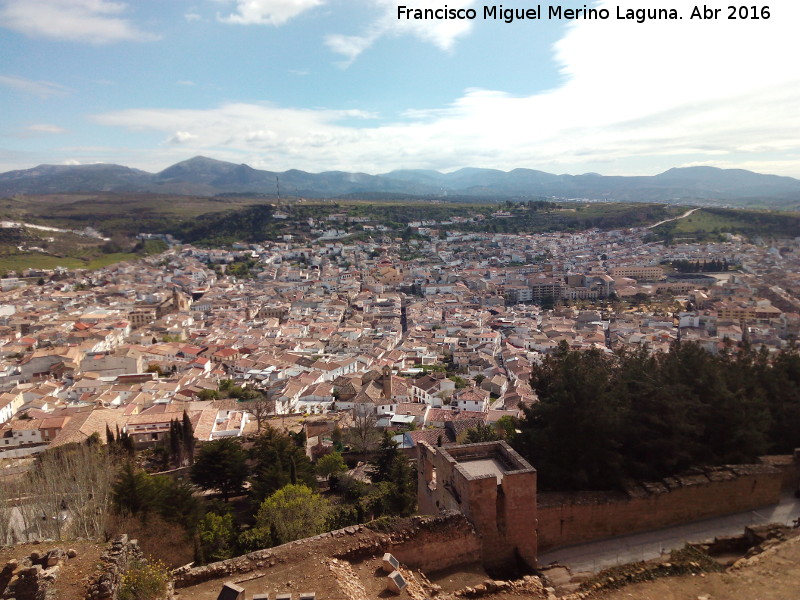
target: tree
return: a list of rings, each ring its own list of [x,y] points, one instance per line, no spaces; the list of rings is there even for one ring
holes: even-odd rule
[[[334,426],[334,427],[331,433],[331,442],[333,443],[333,447],[336,452],[342,452],[344,448],[342,443],[343,437],[342,429],[339,426],[338,421]]]
[[[236,541],[236,533],[232,514],[219,515],[213,512],[207,512],[198,525],[198,531],[199,545],[198,550],[200,562],[206,563],[228,559],[234,556]]]
[[[196,529],[197,525],[203,514],[204,504],[196,494],[196,488],[190,483],[184,480],[178,480],[166,475],[150,476],[152,481],[152,489],[155,497],[154,504],[154,511],[167,522],[179,525],[188,533],[192,534]]]
[[[184,438],[183,431],[183,422],[176,419],[170,420],[170,426],[168,438],[169,456],[170,461],[175,468],[179,467],[183,465],[184,451],[183,442]]]
[[[190,533],[194,531],[202,514],[201,502],[195,494],[195,489],[190,483],[164,475],[154,476],[134,467],[132,461],[127,461],[123,466],[113,487],[112,497],[115,510],[122,515],[139,517],[143,521],[147,521],[152,514],[157,514],[167,522],[177,524]]]
[[[777,417],[798,423],[797,388],[790,379],[778,377],[775,368],[784,359],[779,355],[771,366],[767,353],[756,353],[747,347],[727,349],[715,356],[696,344],[675,342],[668,353],[651,354],[646,348],[609,355],[598,351],[574,352],[563,346],[534,369],[532,383],[541,401],[527,409],[512,444],[537,468],[542,489],[605,489],[621,487],[626,479],[657,480],[695,466],[751,462],[767,450]],[[789,448],[799,438],[790,424]],[[777,400],[784,389],[793,400],[787,403]]]
[[[374,413],[368,410],[363,412],[354,410],[352,425],[346,432],[346,440],[353,450],[362,454],[364,462],[366,462],[370,453],[378,447],[381,439],[381,435],[376,428],[377,419]]]
[[[207,490],[216,489],[223,495],[223,499],[227,502],[231,494],[237,493],[241,491],[247,476],[246,456],[239,441],[232,438],[223,438],[207,443],[202,447],[190,472],[191,480],[200,487]]]
[[[136,469],[132,461],[126,461],[113,487],[112,497],[116,510],[121,513],[134,516],[145,515],[155,507],[156,501],[156,495],[151,476],[142,470]]]
[[[274,428],[267,426],[257,438],[250,452],[250,456],[256,463],[251,480],[251,498],[257,506],[266,498],[287,484],[304,484],[312,489],[316,484],[315,471],[303,448],[299,447],[290,436],[281,432]]]
[[[466,387],[467,386],[467,382],[462,378],[456,375],[454,375],[447,378],[449,379],[455,383],[455,388],[458,389],[462,389]]]
[[[256,528],[272,532],[274,544],[282,544],[294,540],[312,536],[324,532],[330,507],[326,499],[312,491],[308,486],[290,484],[283,487],[261,503],[256,519]]]
[[[539,479],[544,489],[604,489],[621,485],[622,476],[621,435],[621,399],[611,394],[611,365],[601,351],[571,352],[566,344],[560,344],[556,351],[534,368],[531,384],[541,401],[526,410],[520,433],[515,438],[515,447],[539,470]]]
[[[384,432],[380,442],[380,446],[375,459],[371,466],[370,473],[371,480],[374,482],[389,481],[391,478],[393,465],[395,460],[399,455],[397,444],[392,438],[389,432]]]
[[[20,484],[21,488],[15,497],[25,497],[27,501],[19,505],[19,513],[24,529],[33,532],[40,539],[51,538],[60,540],[69,537],[97,538],[102,535],[108,510],[111,504],[112,488],[116,472],[114,458],[103,445],[69,444],[40,453]]]
[[[497,420],[496,426],[497,429],[505,440],[512,440],[516,434],[516,432],[518,425],[518,421],[514,416],[506,415]]]
[[[182,420],[183,425],[182,430],[183,438],[182,442],[184,454],[186,457],[190,466],[193,462],[194,458],[194,448],[195,444],[194,431],[192,424],[187,412],[184,409]]]
[[[465,431],[463,435],[463,439],[462,443],[470,444],[484,442],[497,441],[502,439],[495,429],[488,425],[479,423],[474,427],[470,428]]]
[[[388,507],[392,514],[402,516],[409,516],[415,512],[417,505],[417,476],[416,471],[402,454],[398,454],[392,464],[390,475],[392,485],[389,491],[387,501]]]
[[[214,400],[219,398],[220,394],[217,390],[209,389],[202,389],[198,394],[198,398],[203,401],[210,400]]]
[[[340,453],[336,452],[332,452],[323,456],[318,460],[315,469],[317,474],[329,481],[332,476],[346,471],[347,467]]]
[[[266,398],[268,397],[261,392],[256,392],[256,396],[244,403],[245,410],[251,414],[256,421],[257,425],[257,433],[260,433],[270,416],[275,413],[275,400]]]

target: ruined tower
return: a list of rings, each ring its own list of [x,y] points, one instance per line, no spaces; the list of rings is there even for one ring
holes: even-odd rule
[[[418,493],[419,511],[424,514],[435,514],[442,510],[458,510],[472,523],[481,539],[482,561],[485,568],[497,571],[513,570],[521,562],[522,566],[535,567],[537,558],[537,533],[536,470],[504,441],[499,441],[440,448],[421,442],[418,446]]]

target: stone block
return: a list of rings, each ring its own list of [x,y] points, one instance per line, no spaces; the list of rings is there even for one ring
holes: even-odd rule
[[[394,571],[387,576],[387,590],[396,594],[400,594],[404,590],[407,585],[407,583],[402,574],[398,571]]]
[[[399,569],[399,560],[390,553],[384,553],[382,560],[382,569],[387,573],[391,573]]]
[[[216,600],[245,600],[245,590],[240,586],[232,582],[226,582],[223,586]]]

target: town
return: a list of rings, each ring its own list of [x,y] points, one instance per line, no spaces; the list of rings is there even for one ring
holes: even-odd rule
[[[105,433],[106,426],[130,432],[142,447],[161,441],[176,410],[197,409],[199,442],[244,433],[253,416],[237,405],[198,404],[226,378],[243,387],[262,391],[274,404],[273,415],[310,415],[357,409],[376,414],[382,426],[414,423],[419,428],[405,434],[404,444],[450,434],[444,425],[468,418],[490,425],[537,400],[529,384],[531,365],[565,341],[572,349],[601,348],[605,352],[634,345],[665,352],[674,340],[695,341],[711,352],[744,340],[774,351],[789,346],[800,330],[796,297],[800,256],[796,240],[781,241],[780,247],[749,243],[734,236],[724,242],[665,245],[643,242],[647,229],[530,235],[452,234],[440,241],[435,222],[410,223],[418,238],[406,243],[384,234],[372,243],[348,243],[321,237],[314,243],[234,244],[233,249],[208,249],[182,245],[152,257],[90,272],[28,270],[2,280],[2,407],[4,456],[28,456],[45,448]],[[389,368],[391,376],[382,387],[365,374]],[[687,275],[668,266],[682,261],[697,268]],[[700,272],[712,260],[718,263],[717,273]],[[245,277],[232,275],[243,264],[251,265]],[[444,362],[456,375],[444,377]],[[401,260],[410,247],[416,258]]]
[[[790,462],[783,476],[771,467],[729,472],[732,485],[751,485],[749,494],[734,494],[730,503],[697,503],[692,513],[659,510],[635,525],[609,503],[602,528],[576,511],[570,528],[554,529],[564,498],[557,505],[535,489],[556,489],[506,444],[539,399],[531,380],[537,366],[560,351],[666,355],[676,343],[691,343],[710,355],[722,355],[739,346],[760,348],[767,356],[792,349],[799,330],[800,244],[796,238],[769,240],[728,233],[711,236],[711,240],[670,240],[667,244],[653,235],[652,227],[533,234],[474,232],[475,218],[413,220],[399,232],[362,216],[334,212],[321,219],[307,219],[307,235],[285,234],[280,241],[234,242],[222,248],[180,242],[173,235],[147,232],[137,234],[165,251],[91,271],[30,268],[8,273],[1,281],[0,459],[15,474],[47,451],[120,444],[136,454],[147,473],[168,473],[228,498],[243,493],[243,477],[237,482],[199,474],[204,455],[237,439],[248,445],[297,443],[331,492],[342,491],[337,515],[316,523],[312,517],[293,535],[260,530],[260,517],[236,542],[204,541],[193,557],[202,564],[340,526],[366,522],[371,516],[412,514],[417,503],[397,483],[414,477],[400,464],[419,461],[419,511],[434,514],[445,507],[467,516],[479,535],[468,542],[489,570],[513,564],[514,551],[533,566],[540,550],[773,503],[795,472]],[[480,523],[495,510],[482,507],[481,496],[468,490],[488,473],[503,481],[504,494],[521,494],[502,521],[522,519],[534,528],[518,530],[513,540]],[[342,454],[352,468],[342,482],[393,478],[384,507],[360,503],[357,510],[347,509],[347,491],[338,481],[347,466],[331,459]],[[18,543],[53,535],[21,508],[21,518],[12,517],[5,537]],[[116,509],[136,515],[132,491],[139,485],[131,465],[123,469],[117,487],[133,482]],[[454,460],[469,472],[459,494],[439,485]],[[253,477],[249,494],[265,502],[281,487]],[[191,571],[176,576],[180,586],[202,585],[209,576]],[[628,511],[654,512],[628,489]],[[212,509],[198,527],[212,529],[225,510]],[[64,503],[54,508],[68,521],[81,522]],[[489,220],[511,219],[513,208],[494,211]],[[465,443],[484,442],[483,450],[460,450]],[[507,469],[526,476],[512,486]],[[273,219],[287,222],[288,214],[275,209]],[[408,564],[415,562],[399,549],[392,550]],[[694,208],[670,220],[690,219]]]
[[[724,242],[665,245],[645,242],[646,229],[524,235],[452,233],[439,240],[436,221],[410,223],[417,238],[408,243],[384,233],[371,242],[346,243],[324,232],[315,243],[234,244],[232,249],[208,249],[182,245],[155,256],[90,272],[33,269],[2,279],[2,408],[4,456],[28,456],[45,448],[105,433],[106,426],[130,432],[142,447],[161,440],[175,411],[197,407],[195,436],[201,441],[243,434],[253,417],[240,407],[202,401],[226,378],[245,388],[260,390],[273,402],[273,415],[313,415],[356,408],[379,415],[382,426],[414,423],[419,428],[406,434],[405,444],[448,434],[444,425],[470,418],[490,425],[537,400],[529,384],[531,364],[566,342],[571,349],[645,347],[652,352],[667,351],[674,340],[695,341],[710,352],[743,340],[775,351],[789,346],[800,330],[796,296],[800,256],[796,240],[782,241],[780,247],[749,243],[735,236]],[[392,376],[382,388],[364,374],[389,368]],[[680,273],[670,266],[682,261],[695,273]],[[444,377],[444,362],[458,375]],[[715,261],[717,273],[700,268]],[[332,223],[348,218],[333,214]],[[411,247],[414,257],[401,260]]]

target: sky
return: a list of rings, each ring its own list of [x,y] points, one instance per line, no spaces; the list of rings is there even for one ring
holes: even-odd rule
[[[378,174],[398,169],[527,168],[570,174],[650,175],[675,167],[706,165],[800,177],[800,68],[797,63],[796,29],[800,21],[800,1],[772,0],[768,19],[727,19],[729,2],[697,5],[720,9],[718,19],[690,19],[695,3],[679,0],[563,3],[562,8],[607,8],[609,19],[547,19],[549,4],[507,0],[502,8],[542,9],[539,19],[506,21],[484,18],[485,1],[465,0],[0,0],[0,172],[49,164],[116,163],[153,172],[198,155],[269,170],[348,171]],[[476,19],[398,19],[398,7],[475,9]],[[673,8],[681,20],[619,19],[628,9]]]

